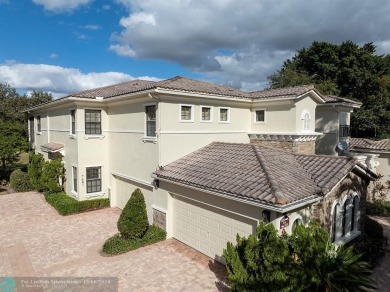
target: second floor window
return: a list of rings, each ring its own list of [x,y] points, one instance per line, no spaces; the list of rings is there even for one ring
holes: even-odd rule
[[[310,115],[309,113],[305,113],[304,116],[304,130],[306,131],[310,130]]]
[[[101,128],[101,111],[99,110],[85,110],[85,134],[90,135],[99,135],[102,133]]]
[[[41,116],[37,116],[36,118],[37,124],[37,132],[41,132]]]
[[[71,127],[71,134],[75,135],[76,131],[75,129],[76,125],[76,109],[75,111],[74,109],[70,111]]]
[[[201,120],[204,121],[210,121],[212,120],[211,107],[201,107]]]
[[[156,137],[156,105],[150,105],[145,107],[146,115],[146,136],[149,137]]]
[[[256,110],[255,113],[256,120],[254,121],[259,122],[265,122],[265,110]]]
[[[182,105],[181,108],[181,120],[184,121],[191,121],[192,119],[192,106],[190,106]]]
[[[229,108],[220,108],[219,111],[220,116],[219,117],[219,121],[222,122],[229,122],[230,118]]]

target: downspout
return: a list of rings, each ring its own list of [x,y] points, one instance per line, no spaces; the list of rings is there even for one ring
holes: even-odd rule
[[[161,147],[161,134],[160,136],[161,128],[161,113],[160,106],[159,104],[161,100],[158,97],[154,96],[153,97],[151,93],[148,93],[148,95],[151,99],[155,101],[157,105],[158,112],[158,114],[156,110],[157,120],[158,126],[156,135],[157,135],[158,153],[158,167],[160,167],[162,166],[161,159],[161,152],[162,154]]]

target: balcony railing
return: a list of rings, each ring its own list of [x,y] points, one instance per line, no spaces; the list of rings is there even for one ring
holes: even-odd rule
[[[350,137],[351,133],[351,130],[350,125],[340,125],[339,128],[339,137]]]

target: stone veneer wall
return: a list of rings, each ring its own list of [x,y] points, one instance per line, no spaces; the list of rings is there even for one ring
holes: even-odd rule
[[[314,154],[315,152],[315,141],[287,141],[269,140],[265,140],[251,139],[251,143],[259,145],[264,146],[275,148],[283,150],[290,152],[301,154]]]
[[[155,209],[153,209],[153,224],[159,227],[164,230],[166,230],[166,215],[165,213]]]
[[[321,201],[311,206],[311,214],[314,219],[320,222],[321,226],[325,227],[330,232],[331,230],[332,220],[331,216],[333,203],[336,199],[340,199],[340,201],[346,196],[351,195],[355,192],[358,192],[360,195],[360,201],[359,205],[360,215],[359,230],[361,230],[364,225],[365,210],[365,206],[367,194],[368,181],[363,179],[352,172],[350,172],[337,187],[324,197]]]

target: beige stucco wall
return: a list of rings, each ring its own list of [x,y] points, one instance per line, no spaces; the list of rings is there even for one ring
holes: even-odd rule
[[[327,107],[321,106],[323,107],[317,107],[316,112],[316,121],[315,130],[324,134],[318,137],[316,143],[316,154],[336,155],[335,148],[338,142],[338,130],[339,126],[338,113],[336,110],[331,107]]]
[[[315,130],[316,118],[316,112],[317,102],[309,95],[304,95],[304,96],[298,99],[295,103],[295,128],[297,132],[305,132],[304,127],[304,113],[309,113],[310,117],[309,126],[309,130],[305,131],[308,132],[314,132]]]
[[[293,102],[289,101],[276,101],[274,102],[267,102],[257,103],[253,105],[251,112],[251,132],[267,133],[280,132],[296,132],[295,117],[296,111]],[[265,122],[255,122],[255,111],[259,109],[265,109]]]

